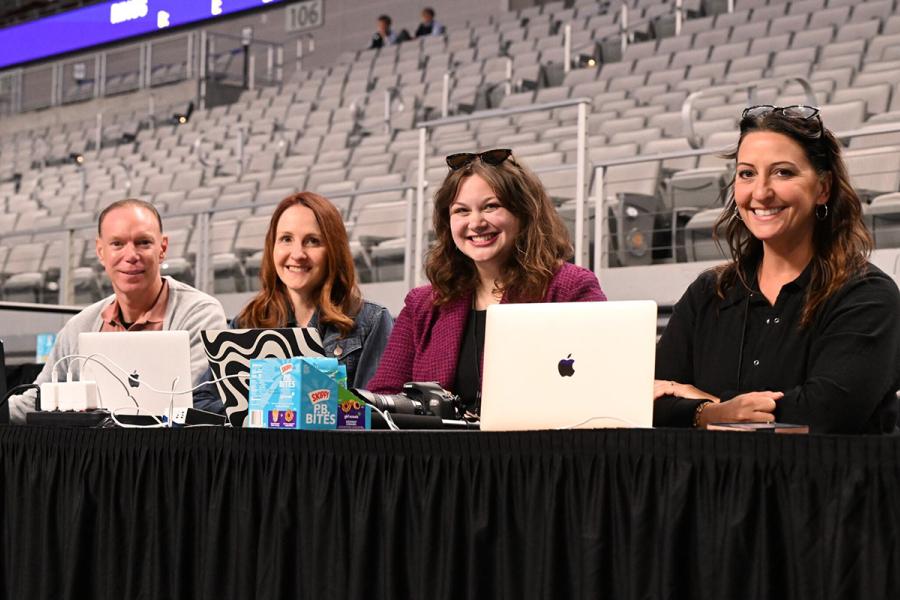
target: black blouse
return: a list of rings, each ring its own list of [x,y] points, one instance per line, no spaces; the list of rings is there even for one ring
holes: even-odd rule
[[[471,309],[469,315],[460,349],[454,383],[454,391],[460,398],[467,411],[478,414],[480,410],[481,375],[479,366],[484,347],[486,316],[486,310],[479,310]]]
[[[656,378],[691,384],[724,400],[749,391],[784,391],[784,397],[776,402],[775,419],[780,422],[810,425],[812,432],[878,433],[895,431],[897,425],[898,403],[896,392],[900,383],[900,294],[893,279],[871,264],[866,273],[847,284],[820,307],[811,324],[802,330],[799,326],[811,266],[792,282],[783,286],[773,307],[756,287],[749,291],[739,284],[730,289],[723,300],[715,294],[715,274],[708,272],[696,279],[676,305],[672,317],[657,346]],[[655,401],[654,426],[691,426],[695,410],[701,401],[665,396]]]

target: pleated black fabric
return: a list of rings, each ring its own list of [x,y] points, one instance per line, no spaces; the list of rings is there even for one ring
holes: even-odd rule
[[[694,598],[889,598],[900,593],[900,439],[893,437],[833,437],[680,431],[589,431],[510,433],[417,432],[325,433],[214,429],[168,430],[66,430],[0,428],[0,463],[4,487],[0,502],[0,592],[6,598],[212,598],[500,598]]]

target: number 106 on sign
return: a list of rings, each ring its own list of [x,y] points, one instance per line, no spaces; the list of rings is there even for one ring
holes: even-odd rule
[[[289,32],[301,31],[322,26],[324,22],[324,18],[322,0],[306,0],[286,7],[286,30]]]

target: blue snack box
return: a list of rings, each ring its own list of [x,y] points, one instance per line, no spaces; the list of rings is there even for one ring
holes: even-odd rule
[[[330,430],[339,428],[366,429],[371,427],[370,408],[352,403],[352,396],[339,381],[346,384],[346,368],[334,358],[295,357],[288,359],[271,358],[250,360],[250,378],[248,427],[282,429]]]

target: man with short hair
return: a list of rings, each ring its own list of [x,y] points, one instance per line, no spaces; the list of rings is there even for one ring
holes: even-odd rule
[[[383,14],[378,17],[376,23],[377,30],[373,35],[369,49],[380,48],[397,44],[411,39],[407,30],[403,29],[398,33],[392,29],[392,20],[390,16]]]
[[[34,383],[39,384],[51,381],[51,369],[60,358],[78,353],[78,333],[88,332],[186,330],[190,333],[192,386],[198,384],[208,368],[208,364],[200,335],[201,330],[227,328],[224,310],[216,299],[194,288],[169,277],[163,277],[160,270],[168,245],[168,238],[162,232],[162,223],[159,213],[152,204],[139,199],[127,199],[113,203],[101,212],[98,223],[98,235],[96,239],[96,253],[113,287],[113,295],[87,307],[68,321],[57,336],[56,342],[43,369]],[[26,413],[35,410],[36,390],[29,390],[24,394],[10,397],[10,422],[24,423]],[[221,401],[215,406],[209,395],[201,395],[194,400],[198,408],[221,410]],[[67,371],[69,360],[63,360],[56,371],[62,381]],[[77,374],[80,364],[73,365],[73,372]]]
[[[436,35],[441,35],[445,33],[445,26],[434,20],[435,12],[431,7],[425,7],[421,13],[421,22],[418,26],[415,32],[415,37],[418,38],[423,36]]]

